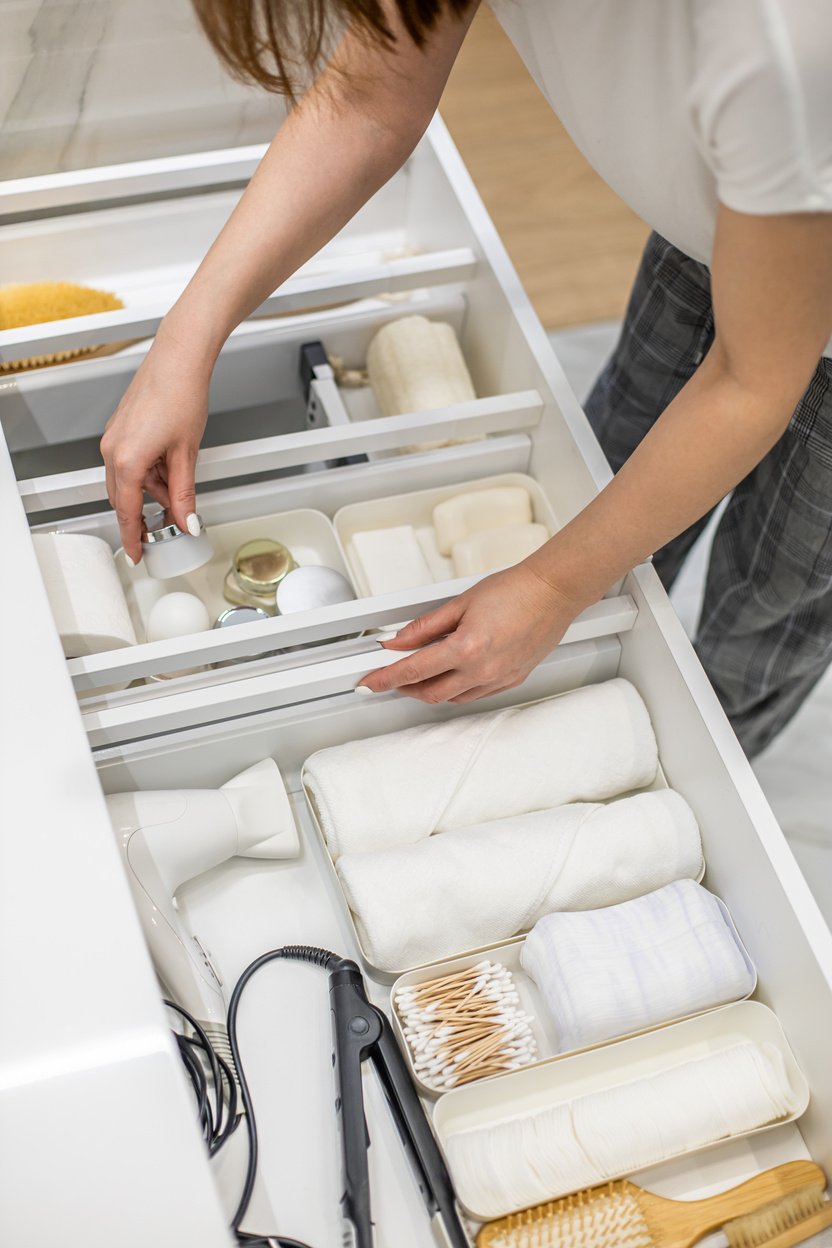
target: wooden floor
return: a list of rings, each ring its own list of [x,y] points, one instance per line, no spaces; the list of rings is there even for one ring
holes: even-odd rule
[[[475,19],[439,107],[544,325],[548,328],[621,317],[648,229],[592,170],[570,140],[489,9],[483,6]]]

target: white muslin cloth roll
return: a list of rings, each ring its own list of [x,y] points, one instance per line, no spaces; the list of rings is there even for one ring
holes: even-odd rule
[[[66,658],[73,658],[136,644],[137,640],[111,549],[102,538],[84,534],[52,533],[34,533],[31,537]]]
[[[782,1052],[772,1044],[741,1041],[699,1058],[674,1064],[663,1070],[488,1127],[455,1132],[444,1143],[455,1187],[464,1206],[486,1218],[497,1217],[646,1167],[789,1117],[801,1109],[800,1091],[792,1086]]]
[[[646,705],[630,682],[618,678],[526,706],[458,718],[332,747],[313,754],[305,763],[304,782],[315,807],[332,858],[417,842],[437,833],[574,802],[604,800],[651,784],[659,763],[656,742]]]
[[[520,815],[449,832],[412,844],[381,851],[343,855],[335,865],[368,959],[381,971],[394,972],[508,938],[530,928],[541,916],[554,910],[596,908],[638,896],[677,878],[698,876],[702,868],[702,848],[696,819],[684,799],[672,790],[660,790],[605,804],[577,804]]]
[[[638,898],[599,910],[549,914],[540,919],[524,942],[520,963],[538,986],[556,1030],[558,1053],[585,1047],[739,999],[752,992],[756,981],[754,969],[741,945],[723,902],[692,879],[680,879]]]

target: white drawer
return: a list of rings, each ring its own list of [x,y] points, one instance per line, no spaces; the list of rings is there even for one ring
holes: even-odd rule
[[[299,767],[308,754],[325,745],[465,712],[460,708],[429,708],[392,695],[362,700],[349,691],[381,657],[369,642],[340,643],[141,689],[101,693],[124,677],[257,653],[252,638],[137,647],[119,662],[111,655],[65,664],[27,534],[44,507],[103,498],[100,474],[83,465],[74,479],[31,482],[20,497],[5,447],[0,447],[0,572],[9,591],[0,621],[4,727],[0,879],[12,882],[0,908],[0,990],[7,1005],[0,1059],[1,1224],[10,1242],[108,1245],[228,1245],[225,1217],[240,1178],[231,1160],[214,1173],[204,1153],[99,790],[216,785],[263,756],[275,755],[294,793],[305,845],[300,861],[273,865],[236,860],[189,885],[182,903],[229,981],[250,958],[283,941],[322,943],[348,954],[352,948],[300,798]],[[412,442],[424,419],[340,427],[205,451],[200,470],[204,483],[242,476],[266,453],[272,467],[299,468],[364,448],[373,461],[201,492],[199,505],[209,525],[307,506],[332,514],[344,504],[504,473],[528,472],[539,482],[561,523],[581,509],[609,472],[441,122],[436,122],[414,158],[283,302],[282,308],[390,288],[429,287],[414,299],[455,317],[485,408],[443,418],[490,436],[479,442],[394,459],[377,453]],[[776,1011],[812,1090],[812,1102],[801,1122],[663,1169],[654,1184],[668,1194],[689,1196],[806,1152],[832,1169],[832,1084],[825,1041],[832,1025],[832,939],[651,567],[628,575],[620,591],[587,613],[522,688],[481,705],[497,707],[622,674],[637,684],[654,719],[665,773],[692,805],[703,829],[708,884],[724,898],[760,975],[757,996]],[[323,977],[309,968],[284,966],[262,973],[245,1004],[241,1038],[262,1136],[261,1176],[248,1225],[294,1235],[319,1248],[340,1244],[338,1157],[329,1060],[329,1021]],[[299,342],[320,336],[359,354],[373,326],[403,307],[370,299],[352,306],[242,329],[224,352],[213,391],[212,420],[269,399],[298,400],[292,372]],[[0,386],[3,428],[16,455],[98,436],[141,351],[24,376]],[[377,1087],[368,1080],[374,1206],[382,1248],[430,1245],[429,1227]],[[161,295],[148,274],[137,273],[131,319],[0,338],[4,356],[148,331],[203,244],[170,227],[160,260],[176,269]],[[273,628],[300,646],[401,619],[459,590],[450,582]],[[154,204],[108,209],[113,240],[138,239],[163,209]],[[433,254],[431,274],[392,272],[380,251],[394,221],[399,246]],[[64,248],[67,216],[11,226],[18,245]],[[99,533],[117,544],[112,518],[104,512],[62,519],[60,527]],[[219,191],[200,205],[207,214],[228,207]],[[382,1004],[388,990],[378,983],[370,989]],[[374,275],[364,261],[376,246]]]
[[[438,119],[409,163],[310,266],[302,300],[283,288],[275,297],[280,308],[349,300],[348,305],[262,322],[253,319],[232,336],[215,371],[207,436],[197,467],[200,512],[209,525],[309,506],[331,516],[344,504],[512,472],[529,472],[540,484],[561,524],[587,503],[609,474],[538,323],[442,126]],[[107,495],[96,442],[147,347],[141,342],[128,352],[20,375],[0,385],[0,421],[19,474],[21,498],[33,527],[97,534],[117,549],[120,538],[111,512],[101,510]],[[144,309],[129,333],[151,333],[154,324],[145,306],[160,271],[185,279],[203,250],[205,231],[217,229],[233,192],[227,192],[56,216],[0,228],[0,254],[14,260],[16,276],[58,255],[73,242],[73,265],[67,275],[131,290],[130,308]],[[374,402],[361,392],[344,391],[345,421],[307,430],[298,367],[301,344],[319,338],[350,367],[363,365],[368,342],[379,326],[411,310],[449,319],[456,328],[479,395],[476,401],[436,412],[370,419]],[[315,612],[306,617],[112,651],[70,661],[69,670],[77,691],[117,707],[225,680],[214,673],[126,690],[127,683],[337,637],[388,624],[422,612],[460,589],[450,584],[426,586],[423,593],[368,600],[350,613]],[[126,333],[124,312],[46,325],[0,335],[0,350],[8,356],[72,345],[66,334],[88,334],[77,342],[108,340]],[[401,455],[395,449],[440,437],[472,437],[480,440],[439,450]],[[140,268],[123,275],[112,269],[124,252],[142,257]],[[395,300],[356,298],[371,287],[398,292]],[[326,469],[324,463],[364,454],[371,462]],[[364,279],[369,255],[382,267],[369,286]],[[384,257],[393,247],[405,252],[394,270]],[[228,443],[229,430],[242,426],[249,437]],[[69,461],[80,465],[70,471],[52,471]],[[280,476],[267,481],[249,479],[266,472]],[[207,171],[217,180],[223,175],[214,162]],[[196,217],[191,231],[182,203]],[[236,177],[245,168],[235,157]],[[173,299],[176,282],[164,288]]]

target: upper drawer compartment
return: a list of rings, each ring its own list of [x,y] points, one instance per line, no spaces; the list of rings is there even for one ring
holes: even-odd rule
[[[436,121],[410,163],[307,268],[316,279],[353,273],[371,254],[391,272],[382,250],[398,247],[411,276],[394,284],[343,288],[334,304],[246,322],[228,341],[214,372],[204,444],[196,469],[199,512],[221,540],[210,569],[209,622],[183,636],[147,641],[148,610],[164,590],[194,592],[193,584],[149,584],[118,561],[119,533],[108,504],[98,445],[101,434],[149,345],[146,338],[116,353],[17,374],[0,383],[0,419],[13,461],[22,503],[36,532],[60,531],[102,538],[101,559],[116,557],[137,644],[77,646],[68,663],[76,690],[122,707],[173,692],[172,685],[144,681],[173,676],[177,692],[229,681],[228,662],[256,659],[240,676],[284,671],[337,654],[379,653],[365,631],[398,623],[431,608],[489,569],[481,562],[455,563],[450,551],[434,555],[429,578],[403,586],[369,585],[350,563],[354,523],[341,544],[330,524],[340,508],[369,505],[362,528],[424,527],[430,522],[401,512],[379,521],[379,501],[428,492],[460,493],[522,474],[533,502],[531,520],[551,534],[591,499],[608,472],[536,318],[443,127]],[[138,302],[164,277],[172,299],[208,243],[207,230],[219,228],[236,192],[212,188],[224,166],[214,163],[204,193],[60,215],[0,226],[0,252],[15,256],[14,278],[44,278],[74,229],[81,241],[64,276],[102,285],[118,272],[117,257],[142,257],[129,276]],[[320,549],[296,537],[306,554],[300,562],[322,563],[351,578],[359,600],[307,610],[297,616],[212,632],[238,531],[253,536],[261,523],[279,540],[285,517],[314,511],[327,534]],[[402,319],[415,316],[443,325],[455,338],[470,381],[443,400],[412,398],[389,411],[369,367],[374,337]],[[622,610],[602,608],[580,626],[594,635],[621,627]],[[46,353],[59,345],[49,325],[30,330],[46,336],[25,349]],[[81,319],[57,324],[61,333],[81,327]],[[200,228],[186,230],[185,202]],[[103,230],[99,249],[91,246],[97,228]],[[324,641],[331,646],[302,655]]]
[[[252,147],[244,155],[232,150],[183,159],[178,181],[174,161],[168,161],[168,178],[159,179],[157,160],[103,170],[80,171],[75,177],[38,178],[5,185],[0,233],[0,268],[4,284],[66,281],[109,292],[124,306],[115,310],[7,330],[0,335],[0,362],[122,343],[150,336],[195,270],[234,207],[265,149]],[[478,261],[471,232],[426,142],[410,163],[385,186],[338,235],[261,306],[260,315],[328,305],[368,296],[466,280],[475,273]],[[420,208],[421,195],[427,192],[437,197],[430,214]]]

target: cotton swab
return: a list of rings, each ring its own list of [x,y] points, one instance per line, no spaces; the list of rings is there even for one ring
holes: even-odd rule
[[[519,1068],[536,1060],[539,1054],[531,1027],[534,1018],[521,1009],[520,996],[510,971],[502,964],[485,960],[471,967],[419,984],[403,986],[395,993],[395,1004],[416,1074],[428,1087],[440,1091]]]

